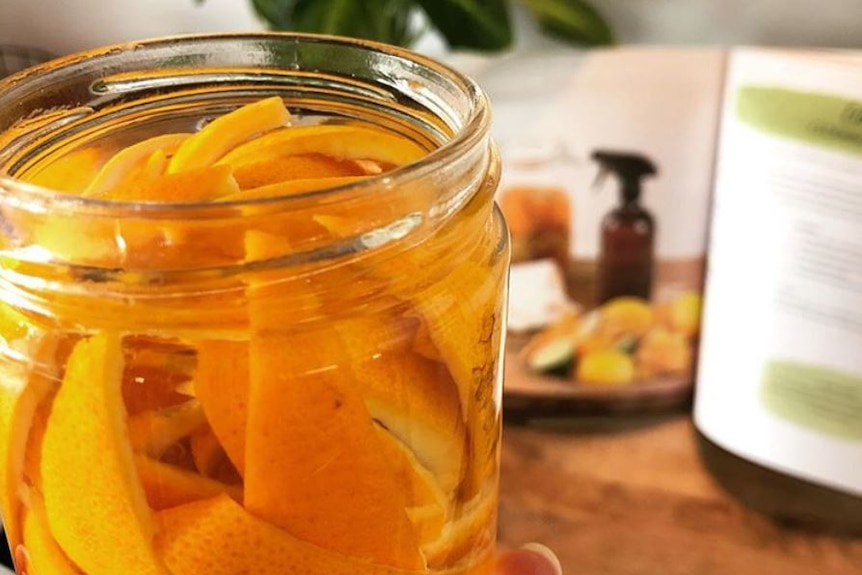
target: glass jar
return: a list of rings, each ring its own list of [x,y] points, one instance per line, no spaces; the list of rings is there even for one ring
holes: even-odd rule
[[[367,42],[319,36],[272,33],[175,37],[104,48],[60,59],[9,78],[0,87],[0,336],[2,340],[0,407],[0,503],[18,568],[32,575],[63,573],[353,573],[489,573],[495,532],[503,339],[509,246],[504,222],[493,201],[501,167],[489,136],[489,101],[475,84],[451,69],[408,51]],[[365,122],[427,149],[422,159],[355,183],[287,196],[217,202],[127,202],[80,195],[94,171],[118,150],[152,135],[197,130],[216,116],[271,95],[283,98],[295,125]]]

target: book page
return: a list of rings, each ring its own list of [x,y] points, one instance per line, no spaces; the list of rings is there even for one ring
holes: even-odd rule
[[[851,493],[862,494],[862,225],[862,54],[846,52],[787,52],[739,48],[729,60],[717,166],[695,416],[699,428],[711,439],[731,452],[785,473]]]

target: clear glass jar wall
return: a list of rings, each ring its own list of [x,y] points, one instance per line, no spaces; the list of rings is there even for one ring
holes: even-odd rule
[[[500,167],[489,137],[489,102],[471,81],[435,62],[396,48],[336,38],[281,34],[180,37],[113,47],[71,56],[9,78],[0,86],[0,368],[3,372],[0,390],[0,504],[18,567],[33,575],[64,573],[362,573],[489,572],[495,531],[503,327],[509,250],[506,228],[493,202]],[[378,133],[424,150],[421,158],[356,181],[297,193],[207,201],[128,201],[83,193],[106,162],[136,142],[168,133],[193,133],[234,109],[278,95],[290,111],[290,128],[371,125]],[[328,138],[344,158],[375,141]],[[193,178],[177,194],[196,199]]]

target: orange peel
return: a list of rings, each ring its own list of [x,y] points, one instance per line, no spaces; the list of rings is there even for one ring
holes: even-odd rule
[[[18,512],[20,507],[19,488],[24,479],[28,449],[37,415],[37,411],[54,387],[45,379],[32,373],[27,365],[5,358],[0,361],[0,466],[0,501],[4,515],[7,536],[14,541],[20,540],[20,526]]]
[[[170,447],[205,424],[207,420],[199,401],[191,399],[182,403],[163,408],[141,412],[128,418],[128,426],[130,442],[133,450],[158,458]]]
[[[338,575],[408,575],[403,571],[335,553],[296,538],[256,517],[224,494],[213,498],[159,512],[156,517],[160,529],[154,544],[158,554],[174,575],[235,575],[239,573],[252,573],[256,575],[280,575],[286,573]]]
[[[147,202],[166,202],[170,203],[211,201],[237,193],[240,189],[232,175],[231,168],[224,166],[208,166],[201,168],[188,170],[178,173],[172,173],[152,178],[134,179],[124,184],[113,187],[106,197],[113,200]]]
[[[26,573],[58,575],[80,575],[80,571],[76,568],[55,541],[50,531],[44,509],[44,504],[36,494],[31,494],[30,508],[24,513],[23,524],[23,543],[26,550],[26,565],[18,565],[19,569]]]
[[[93,146],[88,146],[63,153],[55,160],[46,163],[30,173],[24,173],[19,176],[23,181],[52,190],[71,193],[78,193],[86,187],[91,180],[98,172],[108,153],[103,149]]]
[[[243,189],[249,189],[291,180],[357,176],[366,175],[366,171],[353,162],[340,161],[320,154],[300,154],[293,156],[257,159],[248,163],[234,166],[233,173],[238,185]]]
[[[472,254],[449,271],[445,281],[432,285],[416,294],[405,294],[424,326],[419,330],[428,340],[414,348],[418,353],[431,349],[430,358],[441,359],[448,369],[458,388],[462,413],[468,428],[471,467],[466,476],[465,494],[472,495],[481,490],[486,479],[492,475],[488,467],[497,462],[500,436],[500,402],[498,380],[501,376],[501,365],[497,359],[505,326],[500,325],[504,317],[504,300],[497,286],[505,282],[507,267],[502,260],[489,269],[487,262],[477,261]],[[478,247],[474,253],[486,254],[494,250]],[[473,304],[465,305],[466,300],[472,300]]]
[[[213,120],[202,129],[187,139],[174,154],[168,167],[168,173],[173,174],[210,166],[235,147],[256,136],[286,125],[290,119],[290,115],[281,98],[276,95],[240,107]]]
[[[144,455],[136,454],[134,461],[144,489],[148,503],[153,510],[161,510],[212,497],[224,493],[236,501],[241,502],[243,496],[241,487],[237,485],[228,485],[183,469],[157,461]]]
[[[409,350],[380,351],[372,356],[350,362],[355,382],[373,419],[379,422],[413,453],[422,466],[431,472],[443,492],[453,495],[462,478],[467,459],[467,433],[461,408],[459,389],[443,363],[426,359]],[[372,327],[360,335],[369,337]],[[373,345],[366,349],[375,349]]]
[[[328,177],[288,180],[255,188],[238,191],[218,199],[222,201],[254,200],[287,196],[339,187],[355,183],[364,180],[367,176],[339,176],[337,177]]]
[[[42,443],[41,464],[42,487],[49,527],[61,549],[87,574],[107,575],[119,572],[138,575],[165,575],[164,570],[153,551],[152,540],[155,529],[142,485],[136,472],[123,409],[121,387],[123,360],[120,337],[112,333],[100,333],[77,343],[69,358],[61,387],[55,396]]]
[[[200,474],[226,484],[232,485],[241,483],[241,476],[231,461],[209,425],[205,425],[190,436],[189,445],[195,468]]]
[[[407,517],[408,498],[394,472],[394,463],[382,452],[382,444],[363,399],[346,366],[334,363],[345,354],[337,334],[329,328],[314,332],[261,334],[251,341],[251,380],[246,441],[245,484],[245,506],[249,511],[303,540],[337,552],[378,563],[406,569],[424,569],[424,560],[419,551],[419,531]]]
[[[437,539],[424,545],[422,549],[430,569],[437,569],[458,563],[471,554],[493,556],[497,510],[496,483],[492,486],[487,486],[470,500],[463,505],[457,519],[446,524]]]
[[[107,195],[114,188],[128,183],[143,171],[150,175],[158,175],[163,172],[167,162],[167,156],[174,153],[178,148],[190,135],[189,133],[170,133],[152,137],[121,149],[107,162],[102,166],[82,192],[82,196],[94,196]],[[160,159],[164,159],[160,170],[153,169],[152,162],[159,162]]]
[[[339,160],[371,160],[396,166],[407,164],[427,155],[427,150],[404,137],[386,132],[380,129],[353,125],[324,124],[309,126],[295,126],[272,131],[235,148],[224,156],[218,163],[237,166],[264,158],[284,157],[299,154],[321,154]]]
[[[244,471],[246,454],[246,434],[249,393],[249,357],[248,344],[243,342],[209,340],[200,342],[197,349],[197,368],[194,378],[195,394],[202,407],[210,426],[233,464],[240,473]]]
[[[403,443],[382,426],[375,424],[381,444],[381,450],[392,462],[394,475],[402,487],[402,492],[407,496],[407,506],[405,510],[411,522],[418,527],[420,546],[436,539],[440,534],[450,513],[450,497],[442,489],[433,473],[423,466],[416,457],[411,448]]]

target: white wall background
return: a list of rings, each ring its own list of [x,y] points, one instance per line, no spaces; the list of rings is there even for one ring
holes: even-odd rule
[[[261,29],[262,25],[253,12],[250,0],[207,0],[199,4],[194,0],[0,0],[0,46],[9,44],[37,47],[57,55],[119,42],[173,34]]]
[[[595,5],[611,20],[621,40],[632,42],[734,44],[759,44],[793,46],[834,46],[862,48],[862,1],[858,0],[593,0]]]
[[[680,44],[737,44],[812,45],[862,47],[862,0],[592,0],[613,24],[621,42]],[[59,54],[110,43],[174,33],[216,31],[242,31],[264,27],[252,12],[250,0],[206,0],[201,5],[192,0],[0,0],[0,44],[33,45]],[[433,38],[429,38],[420,46],[433,51],[439,43]],[[520,38],[522,43],[535,43],[528,30]]]

